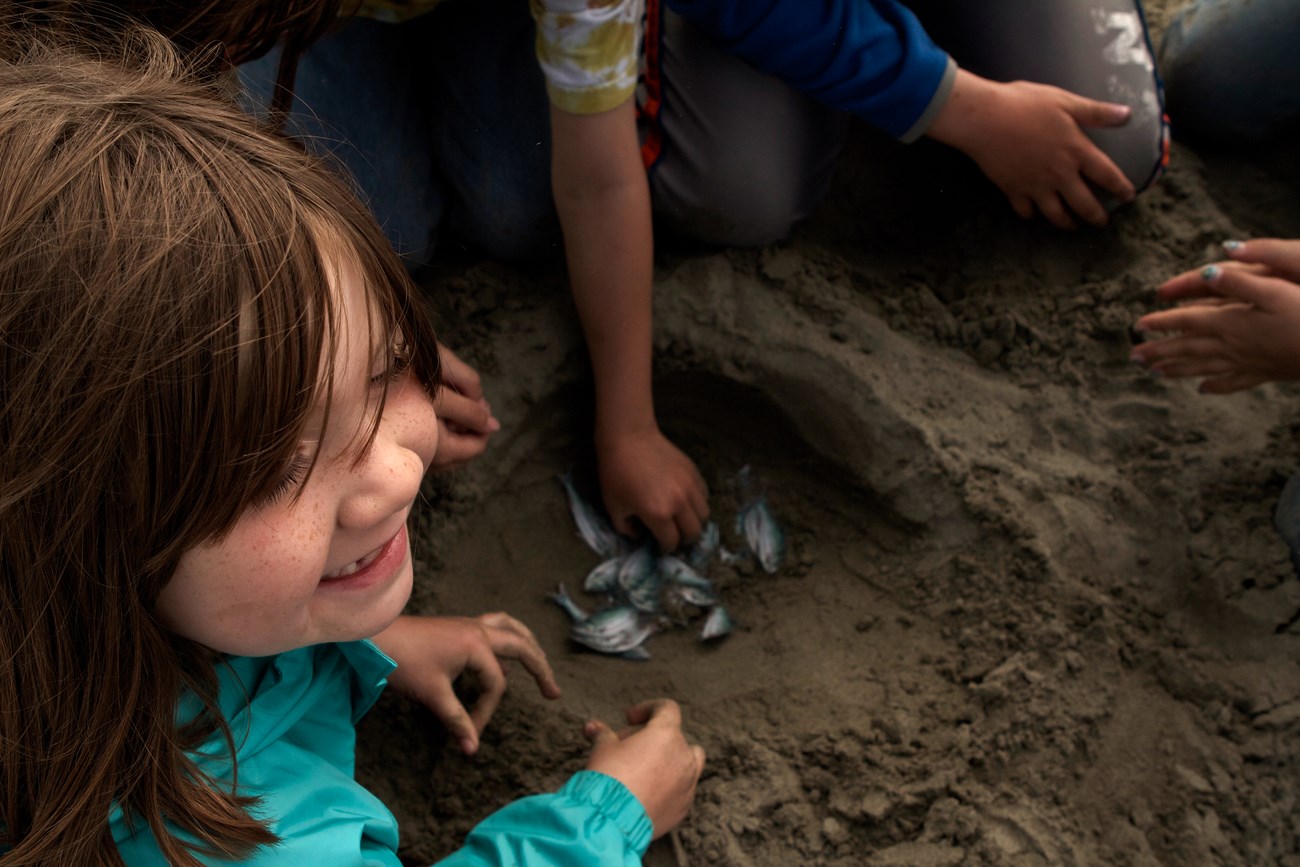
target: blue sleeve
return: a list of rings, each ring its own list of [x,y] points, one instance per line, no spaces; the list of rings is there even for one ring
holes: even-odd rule
[[[933,43],[912,12],[893,0],[666,0],[668,6],[697,26],[727,50],[833,108],[856,114],[893,136],[907,142],[923,134],[947,97],[957,70],[947,54]]]
[[[642,805],[619,781],[598,772],[580,771],[556,793],[522,798],[493,813],[470,832],[462,849],[438,862],[438,867],[496,867],[500,865],[564,865],[568,867],[640,867],[642,857],[652,837],[653,827]]]

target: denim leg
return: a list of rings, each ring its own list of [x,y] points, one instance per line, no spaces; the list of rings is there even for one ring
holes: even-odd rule
[[[431,116],[433,154],[449,192],[446,232],[501,259],[515,260],[562,254],[561,234],[550,183],[551,141],[548,97],[536,56],[534,24],[524,0],[447,0],[432,13],[414,21],[421,46],[422,74],[431,85],[426,104]]]
[[[351,176],[360,196],[367,202],[395,248],[414,266],[428,261],[445,200],[433,163],[425,83],[420,79],[413,61],[410,24],[395,25],[357,18],[314,44],[298,62],[294,101],[285,131],[306,141],[308,148],[341,164]],[[268,56],[239,67],[246,109],[262,115],[270,105],[280,53],[278,48]]]
[[[1300,65],[1295,54],[1300,44],[1300,3],[1295,0],[1194,0],[1168,27],[1161,47],[1160,60],[1168,94],[1169,110],[1175,134],[1221,142],[1258,141],[1300,123]]]

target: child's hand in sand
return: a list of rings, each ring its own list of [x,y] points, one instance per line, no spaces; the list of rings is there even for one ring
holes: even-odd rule
[[[438,348],[441,361],[443,384],[437,393],[435,409],[439,424],[439,441],[431,468],[435,471],[453,469],[479,456],[486,450],[489,437],[500,428],[483,393],[479,374],[447,347],[439,343]]]
[[[644,807],[653,825],[653,837],[658,838],[675,828],[689,812],[697,783],[705,762],[705,752],[701,746],[688,743],[682,731],[679,705],[670,700],[662,699],[643,703],[627,709],[627,722],[635,728],[615,732],[602,721],[589,721],[583,731],[594,744],[586,769],[605,774],[622,782]]]
[[[643,431],[623,432],[616,436],[604,437],[597,435],[597,463],[604,505],[616,530],[626,536],[635,538],[640,534],[634,518],[651,533],[664,551],[674,551],[679,543],[691,541],[698,537],[709,516],[706,486],[695,464],[656,428]]]
[[[1022,81],[1007,83],[994,82],[959,69],[953,90],[927,135],[961,150],[975,161],[987,177],[1004,192],[1017,215],[1030,219],[1036,211],[1059,228],[1075,228],[1073,214],[1094,225],[1105,225],[1109,216],[1089,182],[1124,202],[1135,198],[1135,188],[1113,161],[1084,134],[1083,127],[1110,127],[1124,125],[1131,113],[1127,106],[1091,100],[1052,86]]]
[[[1136,323],[1139,330],[1171,334],[1134,347],[1133,359],[1168,377],[1204,377],[1199,389],[1207,393],[1229,393],[1270,381],[1300,379],[1300,240],[1263,239],[1243,243],[1229,242],[1224,246],[1232,260],[1179,274],[1158,288],[1161,299],[1184,302],[1178,307],[1144,316]]]
[[[457,740],[465,755],[476,753],[481,735],[507,688],[502,660],[517,659],[533,675],[543,696],[554,699],[561,694],[546,657],[532,632],[523,623],[503,613],[490,613],[475,618],[402,616],[373,641],[399,665],[389,678],[393,687],[427,705]],[[472,708],[467,709],[454,692],[453,682],[465,671],[475,675],[480,692]]]

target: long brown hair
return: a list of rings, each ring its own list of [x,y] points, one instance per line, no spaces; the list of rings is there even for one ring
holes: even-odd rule
[[[0,660],[0,847],[2,864],[121,864],[107,824],[114,804],[138,827],[149,827],[169,863],[194,865],[194,852],[235,859],[276,838],[248,812],[249,798],[206,777],[185,752],[218,730],[234,750],[214,702],[218,656],[165,630],[153,604],[186,549],[219,538],[279,484],[313,405],[328,404],[337,323],[328,256],[352,255],[372,294],[371,341],[377,348],[404,334],[417,376],[432,389],[439,375],[435,341],[411,281],[364,205],[314,160],[189,79],[175,51],[158,35],[139,31],[97,57],[30,38],[0,59]],[[193,724],[178,728],[173,715],[186,689],[207,708]]]

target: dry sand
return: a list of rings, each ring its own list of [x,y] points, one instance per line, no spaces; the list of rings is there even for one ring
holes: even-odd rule
[[[561,701],[544,702],[520,670],[475,759],[462,758],[427,710],[390,694],[362,724],[359,775],[399,816],[408,863],[427,863],[451,851],[474,822],[518,795],[555,788],[586,759],[580,723],[593,715],[615,722],[628,703],[655,695],[675,696],[710,758],[676,853],[666,838],[650,847],[648,865],[1090,865],[1300,864],[1300,586],[1270,520],[1283,481],[1299,468],[1297,390],[1273,385],[1230,397],[1199,396],[1193,383],[1158,381],[1128,361],[1134,319],[1154,306],[1153,289],[1164,277],[1214,258],[1218,241],[1264,234],[1300,236],[1300,171],[1289,153],[1229,157],[1176,146],[1170,173],[1104,229],[1066,233],[1019,221],[971,166],[934,146],[897,146],[863,130],[842,162],[832,197],[790,242],[760,251],[663,250],[658,261],[656,295],[657,395],[663,426],[701,464],[725,530],[736,505],[727,481],[742,463],[754,465],[791,543],[780,573],[714,567],[738,630],[706,646],[687,628],[652,637],[648,663],[598,656],[568,642],[566,617],[544,597],[561,581],[575,591],[596,558],[575,535],[556,474],[573,467],[590,479],[589,374],[561,270],[473,262],[445,269],[431,285],[445,339],[481,370],[503,429],[472,468],[430,481],[419,525],[414,612],[470,615],[504,608],[532,625],[566,689]],[[1169,3],[1150,10],[1158,27]]]

